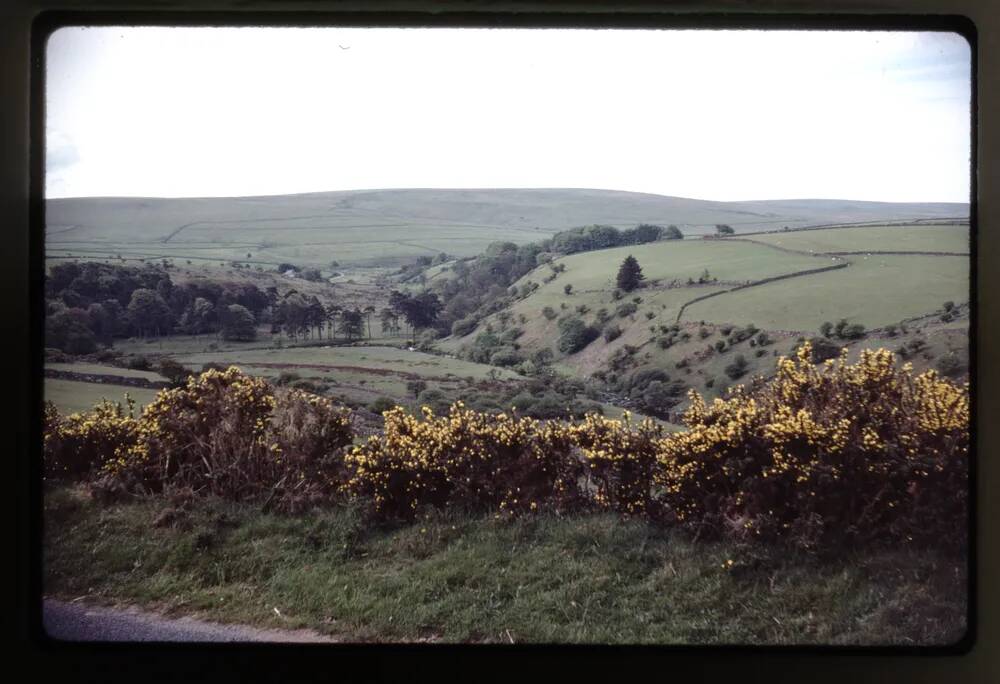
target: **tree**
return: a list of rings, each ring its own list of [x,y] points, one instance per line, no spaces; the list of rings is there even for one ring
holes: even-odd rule
[[[864,338],[867,333],[864,325],[856,323],[846,326],[841,332],[841,338],[851,340]]]
[[[56,348],[71,354],[86,354],[94,352],[97,347],[94,335],[87,323],[88,316],[86,312],[80,309],[67,309],[46,318],[45,339],[45,346]]]
[[[562,332],[558,341],[558,347],[560,351],[566,354],[572,354],[580,351],[600,336],[600,331],[596,328],[592,326],[587,326],[581,319],[575,318],[571,318],[560,325]]]
[[[563,290],[564,288],[564,293],[569,296],[572,292],[572,288],[573,288],[572,284],[565,284]]]
[[[812,349],[812,361],[816,363],[837,358],[840,354],[842,348],[826,337],[813,337],[810,341]]]
[[[337,328],[337,320],[342,310],[341,306],[334,304],[332,304],[325,307],[325,321],[326,321],[328,337],[332,339]]]
[[[363,314],[359,309],[355,308],[354,310],[345,310],[341,313],[340,320],[340,331],[349,341],[363,336],[364,326]]]
[[[322,339],[322,332],[324,324],[326,320],[326,310],[317,297],[314,296],[309,299],[306,315],[306,322],[310,329],[316,326],[318,336]]]
[[[372,305],[368,305],[362,310],[366,318],[367,326],[368,340],[372,339],[371,326],[371,316],[377,309]]]
[[[662,239],[683,239],[683,234],[676,225],[670,225],[664,230],[664,234],[662,235]]]
[[[723,236],[732,235],[735,233],[734,229],[730,226],[726,224],[715,224],[716,232],[717,236]]]
[[[241,341],[253,341],[256,336],[256,320],[252,313],[244,306],[237,304],[231,304],[223,310],[222,329],[222,336],[224,340]]]
[[[399,332],[399,315],[386,305],[378,313],[378,318],[382,328],[382,336],[390,335],[394,335]]]
[[[87,309],[87,324],[89,328],[100,342],[110,346],[114,330],[114,323],[109,313],[102,304],[96,303],[92,303]]]
[[[430,327],[437,321],[437,317],[442,308],[442,304],[437,294],[428,291],[412,296],[395,290],[390,293],[389,304],[391,308],[405,318],[410,325],[413,331],[423,328]]]
[[[474,331],[478,324],[478,320],[474,317],[457,319],[452,325],[451,332],[454,337],[462,337],[469,334]]]
[[[676,381],[672,383],[665,380],[656,379],[649,382],[641,392],[639,399],[644,410],[658,416],[665,417],[669,414],[669,409],[677,405],[680,401],[679,395],[683,392],[683,383]]]
[[[730,379],[735,380],[745,375],[748,369],[748,362],[742,354],[737,354],[733,362],[726,366],[724,370],[726,374]]]
[[[140,288],[133,291],[130,302],[127,308],[127,316],[132,327],[144,337],[150,333],[157,335],[170,332],[172,327],[172,313],[161,295],[152,289]]]
[[[314,306],[314,301],[294,290],[287,293],[275,309],[273,323],[294,339],[300,334],[306,334],[318,314]]]
[[[185,366],[174,360],[168,358],[161,361],[158,369],[158,373],[169,380],[172,386],[177,387],[183,386],[187,381],[187,379],[191,374]]]
[[[399,330],[399,316],[392,308],[385,307],[379,311],[379,316],[383,337],[387,334],[394,335],[398,334]]]
[[[127,323],[125,310],[117,299],[111,298],[101,303],[109,318],[111,327],[111,333],[113,337],[121,337],[127,335]]]
[[[427,382],[420,380],[411,380],[406,383],[406,387],[408,391],[413,393],[415,399],[425,390],[427,389]]]
[[[551,364],[554,358],[554,354],[548,347],[537,350],[531,357],[531,361],[538,366],[545,366]]]
[[[185,309],[181,317],[180,324],[185,332],[195,335],[212,331],[216,329],[218,322],[215,306],[208,300],[202,297],[197,297]]]
[[[640,224],[635,228],[627,231],[623,234],[621,243],[626,244],[631,244],[635,245],[649,243],[659,240],[664,235],[665,229],[661,226],[650,224]]]
[[[630,292],[637,288],[640,284],[644,277],[640,266],[637,261],[632,255],[628,255],[622,263],[619,269],[616,280],[617,287],[623,291]]]
[[[822,323],[819,329],[820,333],[825,337],[830,338],[833,328],[833,324],[829,321],[824,321],[826,322]]]

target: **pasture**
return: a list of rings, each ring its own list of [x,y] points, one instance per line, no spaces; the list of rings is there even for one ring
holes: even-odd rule
[[[232,261],[267,266],[289,261],[298,265],[324,267],[336,259],[339,263],[372,265],[398,263],[443,252],[460,256],[472,256],[481,252],[492,242],[498,240],[525,242],[544,239],[548,233],[492,227],[427,224],[377,225],[343,225],[331,224],[302,226],[301,222],[290,221],[280,224],[255,224],[237,230],[230,226],[207,223],[190,227],[169,242],[137,242],[124,240],[103,243],[50,239],[47,252],[50,257],[73,255],[94,258],[107,258],[119,255],[129,258],[189,260],[207,263],[227,263]]]
[[[282,364],[290,367],[314,367],[318,369],[344,367],[367,369],[405,375],[436,377],[471,377],[477,380],[487,379],[494,369],[489,366],[452,358],[392,347],[362,346],[340,346],[314,347],[304,348],[270,349],[250,349],[235,353],[225,351],[189,354],[171,354],[176,360],[190,366],[200,366],[206,363],[217,363],[241,365],[268,364]],[[495,369],[498,379],[516,379],[520,377],[514,372],[503,369]]]
[[[79,362],[69,363],[59,363],[47,362],[44,368],[60,371],[84,374],[112,376],[116,377],[145,379],[154,382],[162,382],[165,378],[156,372],[131,369],[94,363]]]
[[[911,225],[907,226],[874,226],[795,231],[784,233],[774,233],[746,236],[756,242],[802,251],[828,252],[895,251],[934,252],[969,252],[970,229],[968,225]]]
[[[906,255],[852,256],[852,265],[843,269],[770,283],[733,292],[693,304],[685,309],[682,320],[742,324],[753,323],[763,329],[815,332],[824,321],[835,321],[842,318],[873,328],[934,312],[945,301],[964,302],[969,300],[969,259],[965,257]]]
[[[142,406],[149,404],[157,394],[156,390],[126,386],[50,378],[45,378],[43,384],[43,399],[53,402],[61,414],[88,411],[104,399],[115,402],[124,402],[126,393],[136,401],[136,410],[140,411]]]
[[[392,347],[366,346],[307,347],[276,349],[254,349],[192,353],[173,353],[171,357],[195,372],[208,363],[238,366],[247,373],[274,380],[283,374],[291,374],[306,381],[327,385],[332,396],[344,401],[367,404],[381,396],[405,403],[415,399],[407,384],[412,381],[426,381],[428,389],[436,389],[451,393],[480,382],[497,380],[502,381],[523,380],[521,376],[512,371],[452,358]]]
[[[830,259],[785,253],[767,246],[721,240],[667,240],[648,244],[600,250],[575,254],[558,259],[556,263],[565,265],[566,270],[550,283],[542,284],[542,280],[550,271],[548,266],[543,266],[526,275],[517,285],[530,280],[542,285],[533,296],[555,295],[562,298],[565,284],[572,284],[574,293],[596,290],[612,291],[615,287],[615,277],[622,261],[631,253],[638,260],[646,280],[679,281],[682,285],[690,278],[696,281],[707,268],[711,277],[728,282],[744,282],[792,272],[830,265]]]

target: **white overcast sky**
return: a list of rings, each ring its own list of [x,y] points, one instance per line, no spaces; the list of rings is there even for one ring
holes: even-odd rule
[[[544,187],[602,188],[717,200],[828,198],[892,201],[969,201],[971,54],[965,39],[950,33],[480,29],[68,28],[52,34],[47,50],[47,196],[232,196],[375,188]]]

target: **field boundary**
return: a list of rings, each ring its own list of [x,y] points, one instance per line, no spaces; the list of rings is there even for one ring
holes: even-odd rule
[[[145,378],[124,376],[84,373],[48,368],[44,368],[44,378],[59,379],[97,384],[113,385],[158,390],[168,388],[171,384],[167,381],[153,381]]]
[[[840,253],[830,252],[821,252],[798,250],[790,248],[759,241],[741,236],[742,237],[724,238],[725,242],[733,242],[737,241],[749,243],[766,247],[782,252],[795,255],[813,257],[836,256]],[[720,238],[710,238],[713,239],[722,239]],[[842,254],[851,254],[846,252]],[[862,252],[864,255],[866,252]]]
[[[787,230],[781,229],[747,232],[739,233],[740,236],[788,233],[805,231],[865,227],[904,227],[928,225],[951,225],[955,226],[970,225],[968,217],[944,217],[940,218],[905,219],[896,221],[884,221],[845,222],[830,224],[820,224],[794,227]],[[732,239],[730,238],[719,238],[713,235],[706,235],[699,239]]]
[[[834,256],[867,255],[897,255],[902,256],[911,255],[968,257],[971,255],[966,252],[950,252],[928,251],[901,251],[874,250],[870,251],[842,251],[817,253]]]
[[[841,263],[814,269],[810,269],[766,278],[746,284],[730,288],[722,291],[711,293],[697,297],[682,304],[675,319],[675,323],[679,323],[684,312],[688,306],[708,299],[737,291],[770,283],[782,280],[827,272],[844,268],[850,266],[852,262],[842,261]]]

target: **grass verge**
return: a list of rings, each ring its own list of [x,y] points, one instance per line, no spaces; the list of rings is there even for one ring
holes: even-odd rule
[[[44,504],[44,584],[46,596],[108,604],[129,604],[174,614],[267,627],[307,628],[353,641],[535,642],[565,643],[922,645],[954,643],[965,632],[966,586],[965,561],[910,551],[848,553],[826,561],[782,550],[691,541],[641,522],[603,514],[562,518],[543,516],[513,521],[437,513],[408,526],[389,528],[372,526],[353,508],[335,508],[297,517],[264,514],[252,506],[209,500],[178,508],[162,497],[115,505],[99,505],[79,486],[47,489]]]

